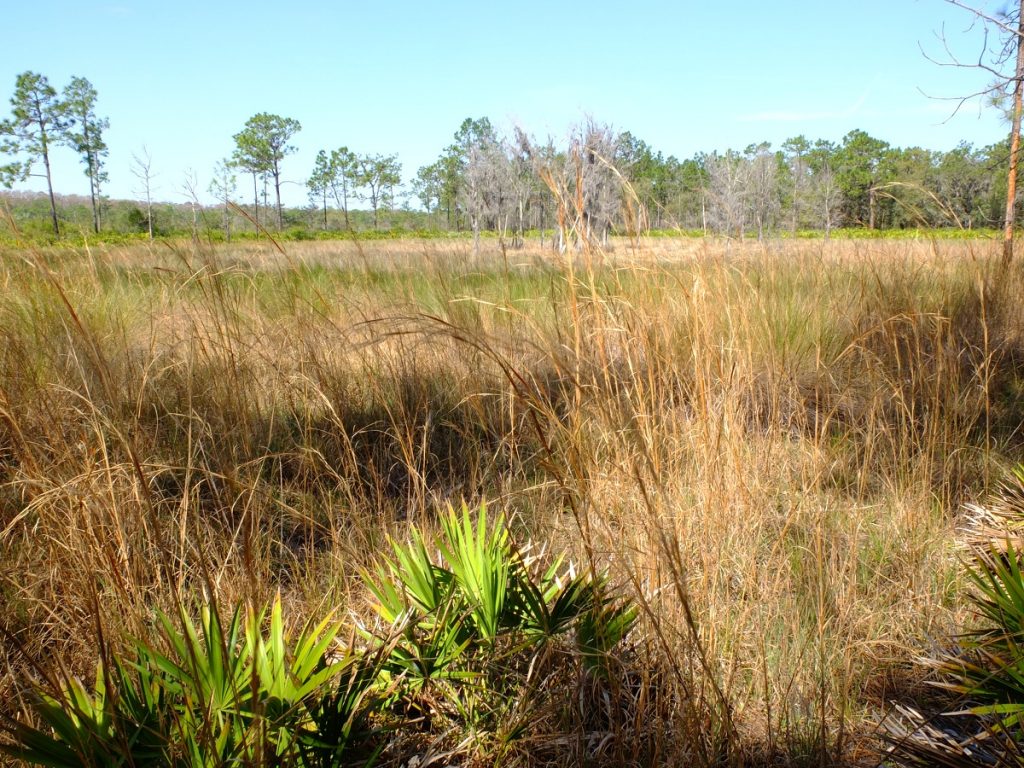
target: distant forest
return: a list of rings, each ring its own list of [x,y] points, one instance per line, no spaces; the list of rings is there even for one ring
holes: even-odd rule
[[[667,156],[638,137],[592,120],[574,130],[567,142],[536,138],[519,129],[503,136],[486,117],[465,120],[435,161],[404,180],[398,155],[364,155],[345,146],[321,150],[307,176],[308,206],[285,207],[279,195],[283,176],[305,175],[290,160],[301,125],[297,119],[264,113],[255,114],[234,137],[234,152],[212,168],[208,185],[186,175],[175,203],[153,201],[153,184],[159,162],[142,149],[132,157],[137,200],[109,200],[105,194],[108,149],[104,137],[110,122],[97,114],[98,94],[86,78],[74,77],[59,93],[42,74],[27,72],[18,76],[10,117],[0,122],[0,181],[8,191],[0,194],[22,236],[58,237],[85,233],[158,236],[193,233],[227,239],[267,230],[293,237],[314,237],[332,233],[408,233],[469,232],[476,238],[492,232],[516,246],[529,232],[559,229],[558,208],[571,196],[587,236],[599,238],[622,232],[675,229],[740,237],[822,232],[827,236],[835,228],[885,230],[927,227],[969,230],[1002,227],[1006,213],[1008,140],[980,148],[965,142],[947,151],[896,147],[861,130],[851,130],[839,143],[796,135],[776,147],[766,142],[720,153],[699,153],[685,160]],[[59,195],[61,180],[53,178],[50,159],[54,151],[77,153],[91,189],[87,197]],[[46,178],[47,193],[16,191],[31,176]]]

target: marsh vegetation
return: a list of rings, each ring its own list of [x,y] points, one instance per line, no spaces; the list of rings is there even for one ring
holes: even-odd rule
[[[551,566],[560,551],[576,573],[605,577],[608,598],[635,607],[635,626],[605,654],[601,674],[570,648],[504,668],[516,681],[514,707],[472,666],[473,677],[380,705],[372,752],[381,764],[405,764],[413,757],[507,764],[838,764],[879,759],[878,719],[897,702],[923,705],[939,696],[923,684],[934,672],[916,661],[972,624],[957,546],[966,503],[985,500],[1021,456],[1024,299],[1019,271],[1002,269],[994,242],[929,240],[737,242],[664,238],[560,255],[533,247],[473,256],[466,240],[207,245],[195,242],[5,251],[0,259],[0,626],[4,634],[0,686],[4,715],[35,723],[34,691],[75,675],[91,687],[99,656],[169,642],[159,616],[193,615],[199,600],[256,610],[280,596],[284,624],[294,628],[332,613],[340,622],[338,648],[365,647],[384,619],[366,577],[416,531],[429,543],[451,507],[487,505],[536,568]]]

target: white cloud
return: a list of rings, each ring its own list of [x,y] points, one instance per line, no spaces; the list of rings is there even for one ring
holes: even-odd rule
[[[739,122],[806,122],[844,118],[848,118],[862,113],[868,94],[866,90],[856,101],[846,108],[838,110],[774,110],[748,114],[739,116]]]

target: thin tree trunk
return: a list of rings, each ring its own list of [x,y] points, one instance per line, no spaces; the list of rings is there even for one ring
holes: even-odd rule
[[[342,186],[343,206],[344,217],[346,230],[350,230],[351,228],[349,218],[349,214],[347,202],[347,180],[343,178]]]
[[[98,176],[98,168],[97,171],[97,177],[95,183],[95,189],[96,207],[95,211],[97,234],[102,227],[102,200],[101,185]]]
[[[100,171],[97,163],[97,175],[95,183],[96,207],[96,221],[98,229],[97,231],[101,230],[103,225],[103,207],[101,180],[99,176]]]
[[[59,237],[60,232],[56,209],[55,198],[53,190],[51,170],[48,149],[48,145],[45,130],[41,130],[41,137],[42,153],[48,187],[48,192],[51,210],[51,216],[54,234]]]
[[[94,233],[98,234],[100,229],[99,220],[99,215],[97,207],[97,196],[96,185],[92,177],[92,162],[91,155],[88,161],[90,169],[90,195]]]
[[[275,161],[273,173],[276,199],[277,221],[279,232],[283,226],[283,221],[281,200],[280,191],[280,178],[279,169]]]
[[[1010,143],[1010,150],[1005,222],[1004,226],[1003,259],[1004,264],[1009,264],[1013,256],[1013,233],[1015,218],[1016,189],[1022,108],[1022,90],[1024,90],[1024,0],[1021,0],[1016,43],[1017,51],[1014,86],[1014,99]]]
[[[254,226],[258,235],[259,231],[259,197],[258,190],[257,175],[255,171],[252,171],[254,187]]]
[[[521,248],[525,243],[524,202],[521,197],[518,201],[517,210],[518,216],[517,227],[518,229],[516,243],[516,247]]]
[[[86,147],[86,156],[88,167],[88,171],[90,186],[90,193],[93,219],[94,233],[99,234],[99,216],[97,206],[96,178],[97,174],[94,162],[94,156],[91,147],[88,129],[88,119],[83,120],[83,136]]]

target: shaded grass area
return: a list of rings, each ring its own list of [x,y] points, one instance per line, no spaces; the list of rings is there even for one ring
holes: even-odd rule
[[[412,524],[430,530],[440,506],[465,500],[501,508],[519,538],[572,553],[582,567],[608,570],[612,583],[641,607],[616,696],[591,701],[583,678],[566,673],[522,706],[537,708],[509,762],[527,764],[843,764],[872,759],[874,713],[919,689],[912,658],[964,621],[953,533],[962,503],[979,498],[1023,452],[1024,293],[1019,272],[1000,272],[985,243],[803,242],[758,245],[660,240],[567,259],[526,250],[471,259],[465,242],[325,243],[217,247],[182,245],[2,254],[0,318],[0,624],[7,634],[0,685],[9,715],[23,710],[29,662],[92,674],[100,625],[110,643],[153,634],[155,608],[173,615],[178,597],[212,586],[221,601],[266,604],[279,589],[295,624],[328,607],[368,620],[369,598],[357,572],[372,565],[389,535],[401,538]],[[398,764],[429,744],[452,750],[474,738],[438,720],[388,756]]]

